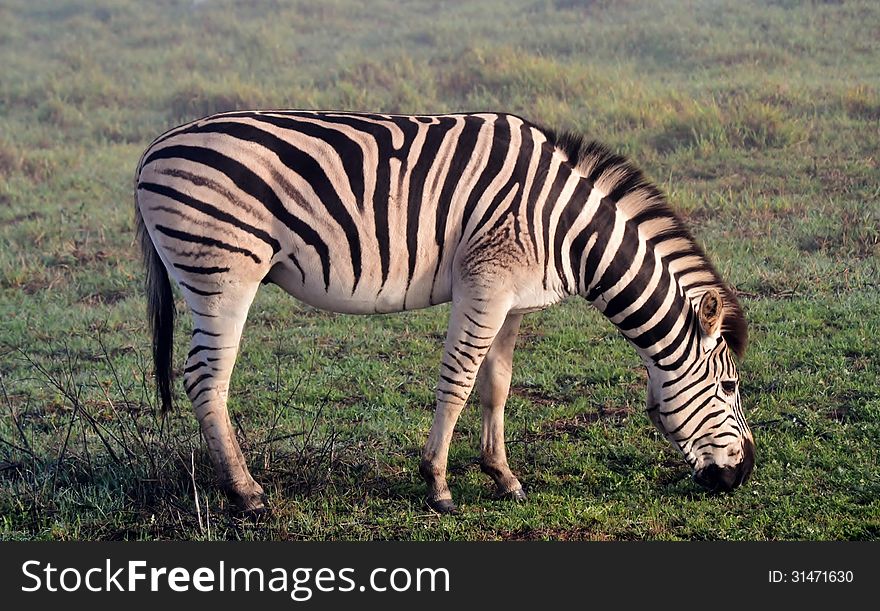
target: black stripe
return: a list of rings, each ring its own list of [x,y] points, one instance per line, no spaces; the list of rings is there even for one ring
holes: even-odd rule
[[[283,223],[305,243],[315,249],[321,262],[325,285],[325,289],[329,289],[330,275],[329,249],[318,233],[307,224],[292,214],[286,209],[273,189],[259,176],[240,162],[214,150],[201,147],[178,145],[172,145],[151,153],[144,162],[144,165],[160,159],[184,159],[214,168],[228,176],[239,188],[264,205],[269,212]]]
[[[187,132],[189,128],[198,124],[204,122],[205,118],[202,118],[180,125],[169,130],[162,134],[151,142],[147,150],[150,150],[159,144],[179,134]],[[146,164],[142,156],[142,162],[140,166],[141,168]]]
[[[151,212],[162,212],[174,215],[182,220],[182,224],[203,228],[203,233],[210,234],[216,233],[216,226],[208,220],[197,219],[187,213],[188,211],[182,207],[177,207],[170,205],[150,205],[147,209]],[[173,253],[183,256],[199,257],[204,255],[205,251],[198,253],[177,250]],[[219,230],[225,233],[233,233],[225,228]]]
[[[673,302],[669,309],[661,320],[651,328],[640,335],[632,338],[633,343],[642,349],[646,349],[654,345],[660,340],[668,335],[679,320],[681,316],[682,308],[685,301],[684,297],[679,294],[676,294]]]
[[[655,235],[650,241],[650,243],[658,247],[662,242],[672,240],[686,240],[693,243],[693,239],[688,230],[681,227],[673,227]],[[691,246],[692,252],[687,254],[698,255],[695,249],[695,246]]]
[[[453,354],[448,351],[445,351],[445,354],[450,357],[458,364],[462,371],[466,376],[473,372],[467,367]]]
[[[196,354],[205,350],[222,350],[228,347],[218,347],[203,345],[198,345],[193,347],[192,347],[187,356],[187,360]],[[212,359],[210,357],[208,360],[209,362],[220,359],[216,358]]]
[[[413,279],[418,252],[418,238],[426,178],[436,161],[437,155],[448,132],[455,126],[456,122],[449,118],[443,118],[438,124],[429,126],[426,133],[425,140],[418,158],[411,171],[407,204],[406,238],[408,262],[407,292]]]
[[[697,443],[706,438],[712,436],[712,432],[710,431],[694,439],[690,442],[692,447],[694,447]]]
[[[733,418],[728,414],[722,421],[711,426],[705,429],[702,428],[708,420],[723,413],[723,409],[706,417],[689,436],[688,436],[679,442],[683,445],[691,445],[693,436],[704,431],[712,432],[717,430],[726,424]],[[734,425],[730,425],[735,429],[738,428]]]
[[[705,416],[695,428],[693,433],[680,442],[685,442],[695,434],[701,430],[701,428],[707,421],[724,413],[724,410],[717,410]],[[669,432],[670,435],[674,435],[682,430],[694,416],[700,413],[700,409],[696,409],[683,421],[681,425],[674,430]]]
[[[673,281],[668,269],[664,268],[661,272],[659,281],[646,301],[638,308],[632,312],[617,325],[622,331],[629,331],[638,327],[642,326],[650,320],[657,312],[666,299],[669,291],[670,285]],[[667,319],[672,314],[677,321],[682,310],[681,307],[675,307],[677,303],[673,303],[666,315]],[[678,292],[675,297],[679,300],[683,301],[683,297]]]
[[[453,350],[454,350],[460,355],[468,359],[475,365],[477,364],[477,360],[474,356],[467,352],[461,349],[457,346],[453,346]]]
[[[662,219],[670,221],[674,224],[677,224],[677,220],[671,210],[663,202],[655,202],[638,211],[631,219],[634,223],[641,224],[653,220],[657,220]],[[659,196],[659,193],[655,193],[654,196]]]
[[[635,258],[640,241],[637,226],[628,221],[624,226],[622,240],[610,263],[596,285],[606,291],[615,286],[631,266]],[[609,301],[604,310],[605,317],[611,318],[631,305],[647,286],[648,282],[654,273],[654,258],[650,248],[646,248],[646,252],[638,272],[622,291]]]
[[[483,336],[479,336],[472,333],[466,329],[461,329],[464,333],[472,338],[480,340],[494,340],[494,337]]]
[[[614,186],[607,194],[608,197],[615,201],[619,202],[624,196],[634,194],[639,191],[636,196],[645,201],[647,201],[654,197],[660,196],[659,190],[647,184],[642,172],[636,172],[624,172],[622,178],[618,177]]]
[[[546,200],[542,204],[542,230],[544,250],[544,267],[543,286],[546,290],[549,277],[549,270],[550,258],[549,254],[550,246],[549,242],[550,220],[553,209],[557,203],[562,190],[571,173],[570,168],[562,164],[559,168]]]
[[[681,283],[682,288],[685,292],[689,292],[695,289],[706,287],[717,287],[718,283],[717,279],[713,278],[698,281],[691,283]],[[679,279],[682,275],[678,275]]]
[[[191,398],[191,402],[194,403],[201,395],[210,390],[214,390],[214,387],[210,386],[206,386],[200,390],[195,396]],[[208,415],[206,413],[203,417]],[[210,400],[209,398],[209,400],[204,403],[206,403]],[[201,407],[201,405],[198,406]]]
[[[482,117],[468,116],[464,118],[465,123],[459,135],[436,207],[435,228],[435,242],[438,248],[438,254],[433,275],[432,292],[443,259],[445,238],[450,206],[456,189],[461,181],[463,172],[474,155],[475,148],[481,129],[486,122]]]
[[[237,208],[248,210],[249,206],[240,200],[233,192],[216,181],[204,176],[182,169],[173,167],[159,169],[158,173],[164,176],[169,176],[187,181],[196,186],[203,187],[211,190],[221,199],[233,204]],[[238,217],[228,214],[206,203],[193,198],[193,202],[204,205],[203,212],[237,226]],[[241,227],[254,230],[256,235],[271,245],[275,254],[279,249],[277,242],[269,235],[244,223]]]
[[[591,236],[595,233],[589,226],[585,228],[571,241],[570,248],[570,262],[575,274],[578,289],[584,296],[587,292],[587,281],[586,277],[587,269],[584,270],[584,276],[580,276],[581,272],[581,262],[584,256],[584,252]]]
[[[209,332],[199,328],[195,328],[192,332],[192,336],[194,337],[196,335],[201,334],[212,337],[217,337],[221,336],[221,333],[217,333]]]
[[[230,267],[208,267],[188,265],[175,262],[173,265],[177,268],[189,273],[209,275],[210,274],[224,273],[229,271]]]
[[[606,289],[598,282],[594,285],[590,284],[606,251],[616,218],[616,204],[606,197],[601,199],[596,211],[584,231],[588,235],[596,234],[596,239],[589,251],[586,258],[583,284],[587,287],[586,299],[592,302]]]
[[[546,142],[542,147],[538,164],[535,171],[528,197],[526,208],[526,212],[528,233],[532,240],[533,252],[535,259],[538,260],[538,245],[534,217],[534,211],[537,204],[537,199],[542,191],[548,177],[550,164],[555,148]]]
[[[172,238],[188,242],[193,242],[231,252],[243,254],[250,257],[257,263],[262,263],[259,256],[247,249],[225,243],[215,239],[178,230],[162,225],[155,225],[156,230]]]
[[[465,312],[463,312],[463,315],[473,324],[478,327],[486,329],[491,329],[491,327],[478,323],[478,322]]]
[[[647,288],[650,281],[654,275],[657,262],[652,248],[646,245],[646,250],[638,271],[627,285],[608,301],[604,313],[609,318],[616,316],[636,302]],[[608,269],[597,285],[609,289],[617,283],[628,268],[635,256],[639,240],[637,229],[628,222],[624,231],[624,242]],[[661,275],[669,273],[661,269]],[[623,244],[629,244],[624,248]]]
[[[489,220],[497,210],[502,202],[506,199],[512,190],[519,185],[513,181],[509,181],[496,195],[492,202],[488,205],[481,218],[474,227],[468,239],[472,238]],[[490,241],[496,244],[501,237],[495,233],[502,227],[512,218],[514,221],[514,231],[515,233],[516,221],[515,210],[518,206],[519,197],[515,197],[506,211],[499,214],[498,221],[485,233],[494,238]],[[514,232],[515,239],[521,250],[525,248]],[[502,237],[505,242],[510,239],[509,233]]]
[[[290,259],[301,275],[302,282],[305,283],[305,273],[297,258],[294,253],[289,253],[288,258]]]
[[[576,265],[574,259],[570,257],[576,287],[570,286],[563,269],[563,242],[570,229],[583,210],[593,187],[588,181],[581,179],[576,185],[571,196],[561,212],[558,220],[554,237],[554,263],[558,276],[562,282],[565,290],[570,293],[577,290],[579,269],[579,258]]]
[[[401,161],[399,174],[398,193],[402,191],[403,178],[409,171],[408,165],[411,148],[418,134],[422,131],[423,127],[410,116],[394,116],[387,119],[392,122],[400,129],[403,134],[403,141],[399,149],[394,149],[394,153]]]
[[[722,449],[727,448],[732,444],[719,444],[712,442],[708,442],[698,446],[694,443],[692,443],[692,452],[696,452],[704,449],[705,448],[709,448]],[[711,455],[711,452],[708,453]]]
[[[494,214],[513,189],[523,185],[527,177],[528,165],[531,159],[532,147],[531,131],[524,123],[520,128],[521,137],[522,141],[516,154],[516,160],[509,179],[499,190],[468,237],[471,238],[478,233]],[[500,215],[498,220],[492,228],[492,231],[496,230],[510,218],[513,219],[514,240],[521,250],[525,252],[525,247],[520,239],[519,214],[520,205],[524,198],[524,193],[520,191],[510,202],[508,210]],[[510,133],[508,129],[508,138]]]
[[[322,113],[322,116],[332,118],[341,118],[346,119],[350,117],[365,119],[369,119],[375,121],[393,121],[394,117],[387,115],[368,112],[349,112],[345,111],[341,112],[337,112],[329,111],[331,112]]]
[[[668,416],[680,412],[686,409],[700,397],[708,391],[712,391],[712,386],[708,386],[694,395],[687,400],[681,405],[673,409],[666,411],[660,411],[661,415]],[[697,412],[707,405],[716,395],[713,393],[703,401],[696,409]]]
[[[522,230],[520,225],[521,211],[521,206],[525,200],[526,195],[524,192],[525,184],[528,177],[529,166],[533,157],[534,144],[531,126],[524,122],[520,127],[520,144],[519,157],[510,180],[518,183],[523,186],[518,197],[511,203],[512,213],[514,224],[514,236],[516,244],[525,252],[525,247],[520,237]]]
[[[466,401],[467,398],[462,394],[447,390],[440,388],[438,388],[436,392],[455,397],[462,401]]]
[[[214,314],[202,313],[204,312],[197,311],[191,308],[191,312],[196,315],[201,316],[207,318],[217,318],[218,316]]]
[[[199,403],[192,401],[193,406],[193,410],[197,413],[200,408],[207,404],[211,403],[211,399],[210,397]],[[209,415],[213,414],[213,410],[209,410],[209,411],[202,415],[202,418],[208,417]],[[200,393],[201,395],[201,390]]]
[[[466,346],[479,350],[484,350],[490,347],[491,345],[492,344],[482,345],[476,345],[464,340],[459,340],[459,344],[460,343]]]
[[[709,365],[708,362],[701,364],[705,366],[705,370],[700,373],[695,373],[697,379],[681,389],[674,395],[666,400],[667,401],[671,400],[678,396],[683,392],[689,389],[707,377]],[[703,369],[699,360],[695,360],[685,373],[675,380],[664,382],[661,387],[663,388],[667,388],[673,385],[687,376],[695,370],[701,370]]]
[[[213,377],[213,375],[209,373],[205,373],[198,377],[192,384],[188,385],[185,389],[187,395],[200,383],[205,380]]]
[[[452,373],[457,374],[462,374],[462,371],[459,370],[444,361],[441,361],[441,367],[444,367],[451,371]]]
[[[594,184],[602,175],[607,169],[622,167],[628,167],[628,162],[621,156],[607,151],[606,154],[600,154],[597,162],[588,177],[589,181]],[[588,149],[592,148],[592,142]]]
[[[675,339],[663,349],[653,355],[652,358],[659,369],[666,371],[676,371],[682,367],[688,358],[696,358],[691,356],[697,348],[696,344],[699,340],[699,332],[696,326],[696,317],[691,309],[687,308],[684,312],[686,319]],[[687,345],[678,358],[673,362],[667,365],[660,365],[659,362],[674,353],[685,340],[685,336],[687,336]],[[682,378],[677,378],[673,383],[677,381]]]
[[[487,162],[475,185],[472,189],[465,204],[461,225],[463,232],[467,227],[471,216],[477,204],[486,192],[490,184],[503,168],[510,146],[510,126],[505,116],[497,116],[494,122],[491,136],[492,140],[488,154]]]
[[[222,291],[209,291],[197,288],[183,281],[178,281],[179,285],[184,288],[195,294],[202,296],[213,296],[222,294]]]
[[[446,382],[453,385],[465,388],[469,388],[469,384],[457,381],[445,375],[441,374],[440,378]]]
[[[737,434],[729,431],[725,431],[727,432],[718,433],[715,437],[716,440],[719,439],[726,437],[731,437],[738,438]]]
[[[207,367],[207,363],[203,361],[199,361],[185,368],[184,370],[184,374],[192,372],[198,369],[203,367]]]

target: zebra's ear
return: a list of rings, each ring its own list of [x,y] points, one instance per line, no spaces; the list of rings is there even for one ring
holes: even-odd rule
[[[721,294],[716,288],[711,288],[702,295],[700,300],[698,310],[699,322],[704,332],[708,337],[716,338],[720,335],[722,321],[723,305]]]

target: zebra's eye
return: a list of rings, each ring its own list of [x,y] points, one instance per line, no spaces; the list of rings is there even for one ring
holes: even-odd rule
[[[721,382],[721,386],[722,390],[725,394],[730,395],[734,394],[737,385],[736,381],[732,380],[725,380]]]

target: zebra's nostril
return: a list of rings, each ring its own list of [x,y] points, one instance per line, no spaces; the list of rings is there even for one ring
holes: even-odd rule
[[[715,491],[718,487],[720,479],[721,479],[720,474],[721,469],[714,463],[695,472],[694,477],[694,481],[708,490]]]

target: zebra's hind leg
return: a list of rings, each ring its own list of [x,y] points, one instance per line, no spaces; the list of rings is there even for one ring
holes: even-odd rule
[[[185,389],[190,399],[203,436],[206,442],[220,484],[238,510],[248,517],[255,518],[267,511],[263,489],[250,474],[230,420],[227,407],[229,384],[238,351],[241,335],[247,314],[259,284],[226,286],[222,292],[200,291],[206,295],[195,294],[185,288],[184,293],[193,315],[193,334],[184,372]]]
[[[506,316],[507,309],[492,308],[486,300],[466,298],[455,300],[451,312],[436,394],[437,402],[433,421],[418,470],[428,486],[427,504],[439,513],[453,513],[457,511],[446,479],[448,452],[455,424],[474,386],[478,370]]]
[[[482,411],[481,457],[480,462],[481,470],[494,479],[498,496],[519,501],[525,499],[525,494],[519,481],[510,470],[506,453],[504,433],[504,408],[509,392],[512,370],[513,351],[523,314],[509,314],[502,327],[495,338],[479,370],[476,384]]]

